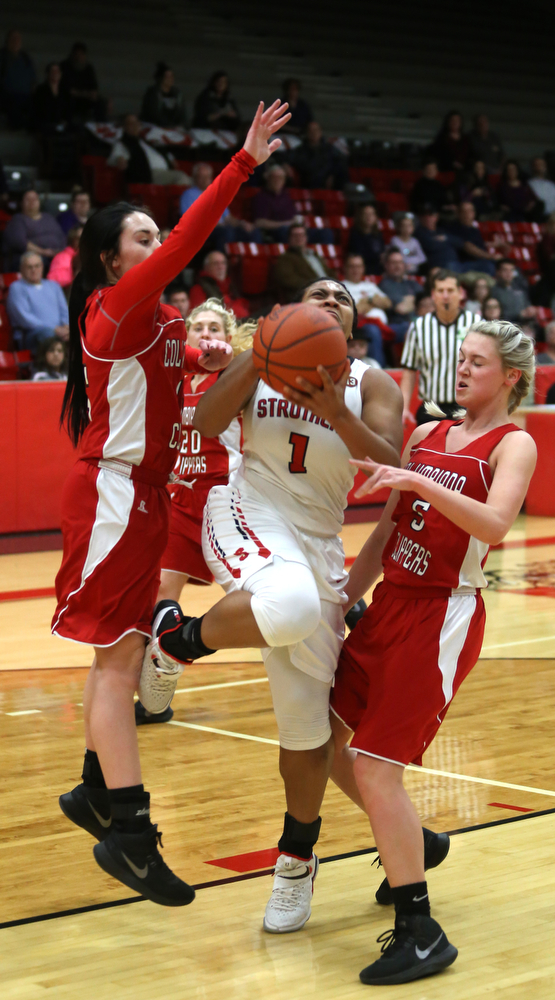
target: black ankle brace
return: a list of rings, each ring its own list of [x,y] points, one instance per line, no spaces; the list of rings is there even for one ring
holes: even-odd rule
[[[430,905],[426,880],[425,881],[391,888],[396,916],[410,916],[418,914],[425,916],[430,916]]]
[[[210,654],[216,651],[205,645],[201,638],[201,629],[204,616],[190,619],[182,626],[170,632],[164,633],[160,638],[160,644],[165,652],[180,660],[194,660]]]
[[[144,791],[144,785],[138,785],[109,790],[112,820],[115,828],[127,832],[140,832],[148,828],[150,824],[150,794]]]
[[[83,784],[89,787],[105,790],[106,786],[102,770],[96,752],[86,749],[84,759],[82,776]]]
[[[283,833],[278,843],[280,853],[296,856],[308,860],[312,856],[313,848],[318,839],[321,825],[321,817],[310,823],[302,823],[286,812],[285,816]]]

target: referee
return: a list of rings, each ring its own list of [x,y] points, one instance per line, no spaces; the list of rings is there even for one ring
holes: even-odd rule
[[[433,401],[439,405],[447,417],[451,417],[457,406],[455,399],[456,371],[460,343],[464,338],[467,329],[476,317],[473,312],[460,308],[463,295],[458,274],[442,268],[432,278],[431,296],[434,303],[434,311],[416,319],[412,322],[407,334],[401,359],[402,374],[401,387],[403,398],[403,423],[414,423],[415,419],[410,410],[410,406],[418,373],[419,377],[419,396],[422,401],[416,415],[416,423],[421,424],[429,420],[437,419],[428,415],[423,404],[427,401]]]

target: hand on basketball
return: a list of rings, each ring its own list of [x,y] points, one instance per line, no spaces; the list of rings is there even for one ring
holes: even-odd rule
[[[373,493],[383,488],[402,490],[413,490],[417,489],[416,474],[402,468],[378,464],[368,457],[364,460],[350,459],[350,463],[363,470],[369,477],[355,493],[357,498]]]
[[[233,356],[231,345],[223,341],[201,339],[199,342],[199,349],[203,352],[198,362],[201,367],[210,372],[218,371],[227,367],[231,361]]]
[[[299,389],[293,389],[285,385],[282,391],[284,396],[292,402],[307,408],[317,416],[323,418],[333,426],[335,420],[344,413],[346,408],[344,399],[345,389],[350,372],[350,364],[346,359],[345,369],[338,381],[334,383],[325,367],[320,364],[316,369],[322,381],[322,386],[316,386],[299,376],[295,379]]]
[[[268,109],[264,111],[264,102],[260,102],[256,113],[244,143],[244,148],[256,161],[259,165],[265,162],[281,145],[281,139],[277,138],[270,141],[272,135],[276,132],[290,119],[291,115],[287,113],[288,104],[277,99]]]

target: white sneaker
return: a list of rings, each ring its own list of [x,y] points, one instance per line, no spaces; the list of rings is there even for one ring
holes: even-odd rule
[[[307,861],[283,854],[278,857],[275,869],[273,890],[266,908],[263,924],[264,930],[270,933],[287,933],[296,931],[302,928],[311,915],[311,903],[313,891],[313,884],[317,874],[319,865],[318,858],[313,854],[311,859]]]
[[[174,609],[166,605],[154,618],[152,629],[152,638],[148,641],[145,651],[138,690],[139,698],[145,709],[152,714],[158,714],[164,712],[169,706],[174,695],[178,680],[184,669],[186,664],[173,658],[162,649],[159,643],[158,631],[164,619],[168,614],[173,615]],[[161,632],[167,630],[162,628]]]

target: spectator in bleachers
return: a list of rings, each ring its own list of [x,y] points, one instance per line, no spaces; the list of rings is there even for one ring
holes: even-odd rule
[[[369,356],[368,352],[369,346],[368,340],[361,329],[357,329],[351,338],[347,343],[347,355],[350,359],[362,361],[366,366],[380,368],[380,363],[373,358]]]
[[[349,253],[359,254],[364,258],[365,273],[369,275],[378,275],[382,273],[383,267],[381,260],[385,245],[379,228],[377,212],[373,205],[361,205],[356,209],[352,228],[349,234],[347,249]]]
[[[458,271],[462,270],[457,250],[460,241],[453,236],[443,227],[438,225],[439,215],[433,204],[423,206],[420,213],[418,226],[414,234],[419,241],[426,256],[429,267],[434,268],[448,269]]]
[[[312,121],[307,125],[305,137],[300,145],[295,148],[288,156],[289,163],[299,174],[301,187],[312,189],[331,189],[342,190],[348,180],[348,168],[347,159],[329,142],[324,138],[321,126],[316,121]]]
[[[61,68],[57,62],[50,62],[46,68],[45,79],[36,89],[33,96],[32,119],[34,129],[43,135],[50,135],[56,132],[64,132],[68,127],[71,116],[70,104],[67,94],[61,89]]]
[[[546,324],[543,333],[543,338],[545,342],[545,348],[537,354],[536,359],[537,365],[551,365],[555,364],[555,321],[553,320]]]
[[[555,212],[549,215],[546,221],[542,238],[537,245],[537,254],[542,276],[540,281],[535,287],[535,301],[539,304],[552,308],[552,300],[555,295]]]
[[[435,159],[429,159],[422,168],[422,175],[415,183],[410,194],[410,204],[412,212],[419,214],[423,205],[431,205],[439,214],[447,201],[447,192],[445,187],[438,179],[438,166]]]
[[[511,222],[527,221],[531,219],[537,207],[537,201],[536,196],[524,177],[519,164],[514,160],[508,160],[505,164],[497,191],[497,199],[505,220]]]
[[[9,199],[9,191],[6,179],[2,162],[0,160],[0,212],[4,210],[7,206]]]
[[[155,83],[148,87],[143,97],[140,115],[141,120],[165,128],[185,127],[185,111],[183,95],[180,89],[176,87],[174,73],[170,66],[163,62],[158,62],[154,76]]]
[[[28,251],[23,254],[20,264],[22,278],[10,285],[6,302],[6,306],[16,343],[34,354],[42,341],[56,335],[66,342],[69,336],[69,322],[67,301],[59,284],[43,278],[43,265],[41,255],[33,251]]]
[[[294,302],[299,291],[316,278],[335,277],[334,272],[322,257],[308,247],[308,231],[303,223],[294,223],[290,226],[288,240],[288,248],[285,253],[280,255],[273,265],[270,276],[270,285],[277,301],[281,304]]]
[[[165,291],[165,299],[167,303],[177,309],[184,321],[187,317],[191,308],[189,294],[183,285],[176,282],[167,287]]]
[[[263,231],[264,235],[276,242],[285,242],[288,236],[289,228],[295,217],[296,213],[295,205],[289,193],[285,187],[287,177],[285,169],[281,166],[274,163],[267,168],[264,177],[264,188],[254,196],[252,208],[256,227]]]
[[[504,152],[502,142],[498,134],[491,130],[488,117],[484,114],[478,114],[474,120],[474,127],[468,137],[471,156],[474,160],[483,161],[488,172],[496,173],[501,170],[504,159]]]
[[[137,116],[133,114],[127,114],[124,119],[122,136],[114,144],[107,164],[124,172],[126,183],[182,184],[187,186],[191,184],[191,178],[173,165],[175,161],[171,153],[167,152],[162,153],[140,136],[142,126]]]
[[[391,301],[374,282],[365,276],[365,266],[363,257],[358,254],[350,253],[345,257],[344,268],[344,284],[352,296],[356,304],[359,316],[359,325],[369,342],[368,355],[378,361],[381,367],[386,367],[387,363],[383,348],[382,331],[384,326],[388,327],[388,318],[385,310],[390,309],[392,305]]]
[[[470,310],[474,313],[482,315],[484,302],[490,297],[490,289],[494,284],[484,276],[476,279],[470,289],[469,295],[464,307]]]
[[[414,236],[415,223],[413,213],[406,213],[396,218],[395,223],[395,234],[390,241],[390,245],[398,250],[402,255],[404,260],[405,270],[407,274],[416,274],[421,266],[426,263],[426,257],[419,242]]]
[[[22,47],[22,36],[18,30],[9,30],[6,36],[4,45],[0,50],[0,110],[6,115],[9,128],[16,129],[26,128],[30,124],[32,101],[32,97],[36,82],[36,76],[32,59]]]
[[[91,202],[89,193],[79,186],[73,186],[69,207],[64,211],[59,213],[57,217],[57,221],[63,232],[67,234],[69,230],[78,226],[84,226],[91,213]]]
[[[214,245],[223,252],[225,243],[236,241],[262,242],[262,235],[252,222],[234,217],[227,208],[222,215],[214,233]],[[192,184],[180,197],[180,212],[182,216],[212,182],[214,175],[212,166],[207,163],[199,162],[194,164],[192,171]]]
[[[468,138],[463,132],[463,120],[461,114],[457,111],[450,111],[445,118],[433,144],[433,154],[437,161],[440,171],[453,171],[457,172],[463,170],[467,167],[470,156],[470,146]]]
[[[390,300],[391,304],[387,311],[388,324],[394,330],[397,340],[403,340],[410,324],[416,313],[416,298],[422,290],[418,282],[407,276],[406,260],[393,241],[384,255],[384,274],[379,287],[381,292]]]
[[[289,104],[289,111],[292,117],[280,131],[300,136],[304,134],[309,123],[313,121],[313,116],[312,111],[309,105],[304,99],[300,97],[301,83],[297,78],[288,78],[283,82],[282,89],[282,99]]]
[[[72,120],[79,123],[105,120],[106,114],[106,102],[100,97],[97,78],[95,70],[89,59],[87,46],[81,42],[74,42],[68,57],[60,63],[62,74],[61,89],[69,101]]]
[[[421,291],[420,295],[417,297],[416,306],[416,315],[418,318],[434,311],[435,307],[434,302],[430,294],[425,291]]]
[[[532,319],[536,316],[537,308],[531,304],[525,285],[520,283],[516,274],[514,263],[510,260],[504,258],[497,262],[496,273],[496,282],[491,291],[491,296],[497,299],[500,303],[504,319],[514,323],[519,323],[523,320]]]
[[[547,164],[546,160],[542,156],[536,157],[532,160],[532,176],[529,182],[530,187],[539,201],[543,203],[543,211],[539,214],[542,220],[555,211],[555,184],[549,178]]]
[[[486,165],[483,160],[478,160],[473,163],[472,169],[463,181],[460,188],[459,195],[461,201],[470,201],[474,206],[476,217],[481,220],[489,218],[493,212],[495,204],[493,194],[488,182]]]
[[[32,381],[36,382],[41,381],[67,380],[67,372],[68,364],[66,343],[57,335],[44,339],[38,346],[33,367]]]
[[[219,251],[211,251],[204,259],[203,268],[199,274],[196,282],[191,288],[189,297],[191,310],[201,304],[209,298],[215,298],[222,302],[226,308],[231,309],[237,318],[244,318],[250,315],[250,307],[248,301],[242,297],[228,274],[228,261],[226,255]]]
[[[240,124],[240,116],[236,103],[230,95],[230,89],[228,75],[225,71],[216,71],[210,78],[206,87],[196,98],[194,107],[193,128],[228,130],[237,130]]]
[[[476,215],[473,203],[466,201],[459,204],[457,211],[457,219],[446,224],[446,229],[458,242],[457,246],[459,257],[463,264],[472,264],[472,270],[482,271],[495,277],[495,261],[502,259],[502,255],[492,247],[490,252],[476,223]]]
[[[493,295],[489,295],[484,301],[482,305],[482,318],[487,321],[504,319],[507,318],[503,315],[501,303],[497,297],[496,299]]]
[[[37,191],[29,190],[22,195],[21,210],[10,219],[3,233],[3,246],[7,271],[18,271],[21,255],[26,251],[33,251],[41,255],[45,269],[49,266],[51,260],[66,244],[66,238],[60,227],[51,214],[41,211],[40,199]]]
[[[48,274],[49,280],[57,282],[62,288],[68,291],[74,278],[78,268],[78,262],[77,257],[80,239],[83,230],[83,226],[75,226],[68,231],[67,236],[68,245],[59,253],[52,260]]]

